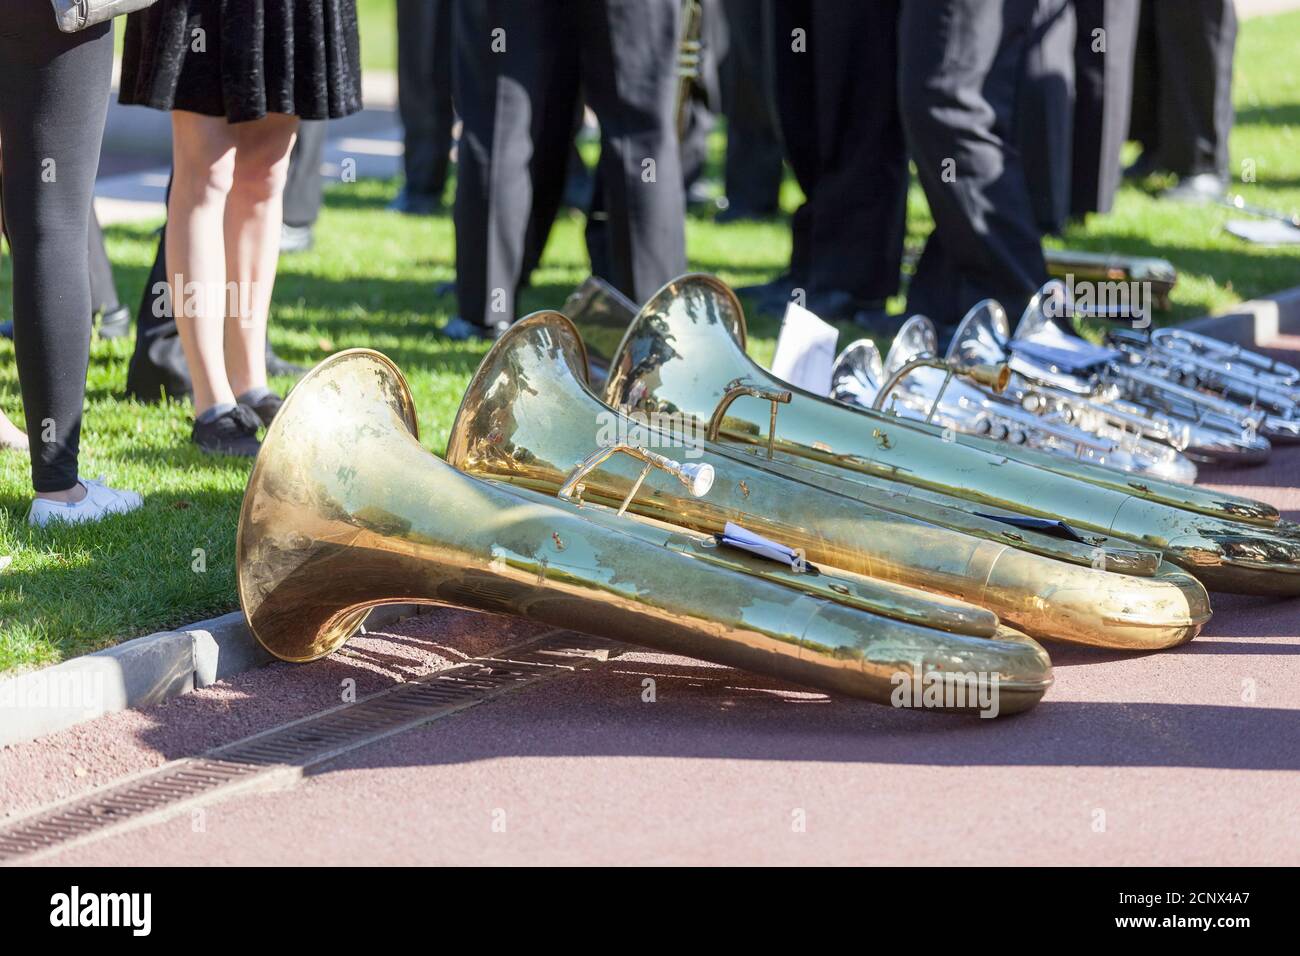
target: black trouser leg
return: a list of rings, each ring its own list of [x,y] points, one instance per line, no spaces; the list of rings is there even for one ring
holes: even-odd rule
[[[1130,123],[1133,75],[1140,5],[1138,0],[1074,0],[1077,18],[1077,36],[1075,50],[1076,82],[1073,158],[1071,180],[1071,215],[1080,218],[1091,212],[1109,212],[1122,177],[1121,154]]]
[[[322,202],[323,185],[320,171],[323,149],[328,129],[328,121],[316,121],[306,120],[300,122],[296,143],[291,154],[284,195],[284,223],[294,227],[313,226],[318,218]]]
[[[1139,0],[1138,21],[1132,80],[1130,120],[1128,138],[1141,143],[1144,152],[1157,159],[1159,155],[1159,73],[1160,47],[1156,40],[1154,0]]]
[[[103,234],[92,206],[88,229],[88,267],[91,295],[92,313],[106,314],[120,308],[120,303],[111,265],[105,248]]]
[[[1161,50],[1159,89],[1160,127],[1160,156],[1166,168],[1182,177],[1206,173],[1228,174],[1229,139],[1234,120],[1232,97],[1232,75],[1237,29],[1237,20],[1233,0],[1183,0],[1177,4],[1154,3],[1155,35]]]
[[[31,454],[33,486],[39,493],[71,489],[78,481],[78,450],[89,353],[92,308],[88,268],[89,220],[109,94],[113,49],[111,25],[105,24],[74,34],[59,33],[46,0],[6,0],[0,43],[0,144],[3,151],[5,219],[13,258],[14,341]]]
[[[678,4],[673,0],[575,0],[571,5],[581,52],[583,89],[600,122],[602,142],[600,169],[607,215],[609,263],[607,280],[636,302],[644,302],[667,281],[685,272],[685,211],[683,183],[675,124],[676,76],[666,65],[674,61],[678,40]]]
[[[541,217],[534,219],[535,183],[539,173],[551,180],[556,169],[561,189],[577,93],[578,66],[573,55],[573,37],[564,15],[538,17],[533,7],[508,0],[457,0],[453,12],[456,33],[455,96],[462,123],[454,219],[456,232],[457,294],[462,317],[483,325],[516,319],[515,299],[532,249],[541,252]],[[494,29],[504,30],[505,48],[493,51]],[[541,192],[542,205],[553,207],[549,186]]]
[[[810,53],[814,63],[816,95],[812,110],[816,114],[819,173],[812,206],[810,292],[846,291],[858,300],[882,300],[898,293],[905,226],[908,179],[905,144],[896,100],[898,0],[875,0],[871,3],[848,4],[835,0],[814,0]]]
[[[776,127],[772,94],[772,59],[767,45],[772,11],[770,0],[723,0],[722,7],[727,20],[729,43],[720,71],[723,110],[727,124],[725,179],[729,209],[743,216],[764,216],[777,212],[783,167],[782,146]]]
[[[1024,84],[1016,111],[1017,141],[1023,157],[1036,217],[1040,229],[1046,233],[1060,233],[1069,214],[1074,130],[1076,17],[1072,0],[1037,0],[1037,8],[1026,55]]]
[[[900,28],[900,101],[908,143],[935,221],[935,229],[926,246],[909,291],[908,310],[929,315],[939,326],[952,326],[976,302],[989,295],[1000,300],[1014,316],[1046,278],[1041,243],[1020,154],[1014,139],[1014,112],[1034,10],[1034,0],[1011,0],[999,5],[980,0],[903,0]]]
[[[777,0],[772,7],[771,32],[767,40],[772,63],[774,108],[784,154],[806,199],[791,218],[792,245],[789,272],[797,285],[808,285],[812,263],[811,233],[814,204],[820,172],[815,100],[816,86],[812,58],[807,48],[807,37],[812,25],[812,0]]]
[[[404,169],[406,188],[412,194],[441,198],[447,176],[454,114],[452,107],[452,17],[450,0],[397,0],[398,53],[398,107],[404,131]]]

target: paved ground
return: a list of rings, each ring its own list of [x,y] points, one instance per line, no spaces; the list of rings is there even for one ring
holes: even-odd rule
[[[873,863],[1300,864],[1300,603],[1216,595],[1216,616],[1200,639],[1180,649],[1137,656],[1053,646],[1057,683],[1036,711],[1010,720],[984,721],[911,713],[804,692],[690,660],[638,652],[533,686],[347,755],[322,767],[292,789],[234,797],[206,808],[201,830],[190,815],[90,843],[48,859],[60,864],[191,863]],[[487,616],[443,610],[356,640],[334,659],[308,666],[274,665],[147,711],[114,714],[39,741],[0,750],[0,813],[10,815],[337,704],[348,677],[361,695],[515,642],[533,632],[525,625]],[[1207,482],[1268,500],[1300,520],[1300,448],[1280,452],[1265,468],[1205,475]],[[646,677],[656,681],[656,702],[642,700]]]

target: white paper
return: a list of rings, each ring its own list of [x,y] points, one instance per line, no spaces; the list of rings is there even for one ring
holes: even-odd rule
[[[776,377],[790,384],[820,396],[828,396],[831,386],[831,379],[839,334],[838,330],[807,309],[792,301],[787,304],[771,370]]]

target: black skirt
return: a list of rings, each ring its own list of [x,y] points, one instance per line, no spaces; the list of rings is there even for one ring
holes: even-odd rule
[[[166,110],[181,110],[227,118],[231,123],[259,119],[270,113],[285,113],[308,119],[338,118],[361,110],[361,81],[358,31],[355,0],[162,0],[127,18],[120,89],[120,102]]]

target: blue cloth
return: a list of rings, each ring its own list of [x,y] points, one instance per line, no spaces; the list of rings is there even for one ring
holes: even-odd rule
[[[715,539],[721,544],[794,568],[798,555],[794,549],[759,535],[731,522],[727,522],[722,535],[715,535]],[[804,560],[800,569],[808,573],[819,573],[815,567]]]

